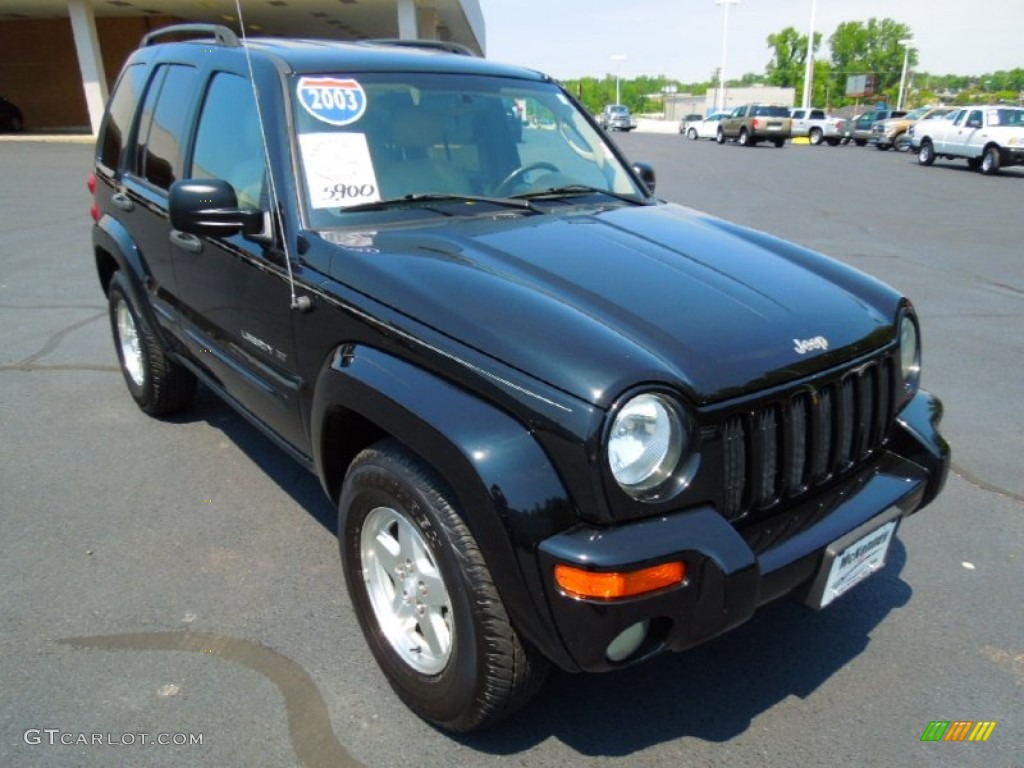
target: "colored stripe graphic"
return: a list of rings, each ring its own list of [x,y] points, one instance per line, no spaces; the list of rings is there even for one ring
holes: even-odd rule
[[[992,732],[997,724],[997,721],[979,721],[972,732],[968,739],[970,741],[987,741]]]
[[[946,741],[964,741],[973,725],[973,721],[953,721],[943,740]]]
[[[950,721],[930,721],[920,739],[923,742],[932,742],[941,740],[950,724]]]

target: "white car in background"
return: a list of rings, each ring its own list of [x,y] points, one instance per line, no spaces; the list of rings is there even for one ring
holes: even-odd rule
[[[691,140],[695,140],[703,138],[708,139],[716,139],[719,123],[721,119],[729,114],[724,112],[716,112],[702,119],[694,120],[688,120],[680,127],[680,133],[684,134]]]
[[[996,174],[1002,166],[1024,165],[1024,108],[1001,105],[961,107],[946,119],[920,121],[912,129],[911,143],[921,165],[932,165],[937,157],[966,160],[969,168],[987,174]]]

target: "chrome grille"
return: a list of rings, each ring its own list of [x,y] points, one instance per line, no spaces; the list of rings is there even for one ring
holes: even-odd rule
[[[890,356],[884,356],[830,378],[826,377],[751,410],[730,416],[722,429],[725,482],[723,504],[725,514],[731,521],[773,506],[781,501],[795,498],[849,471],[874,453],[885,440],[894,415],[892,407],[895,400],[894,359]]]

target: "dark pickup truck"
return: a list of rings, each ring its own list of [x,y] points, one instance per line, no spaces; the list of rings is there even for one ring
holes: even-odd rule
[[[824,255],[653,197],[654,170],[628,160],[572,96],[546,75],[465,55],[447,44],[241,39],[223,26],[189,25],[151,32],[130,56],[113,91],[96,145],[91,257],[108,304],[114,345],[128,392],[143,411],[158,417],[187,407],[201,381],[319,479],[336,508],[342,571],[365,639],[394,690],[416,713],[445,729],[468,730],[495,722],[531,699],[552,663],[567,671],[603,672],[696,646],[748,620],[761,605],[788,595],[822,609],[883,566],[901,522],[936,498],[948,472],[949,450],[939,431],[942,403],[920,387],[920,327],[912,302],[895,290]],[[513,131],[508,104],[532,118]]]

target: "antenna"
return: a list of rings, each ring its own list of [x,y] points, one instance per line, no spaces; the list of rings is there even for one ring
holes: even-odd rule
[[[297,297],[292,262],[279,204],[279,200],[273,173],[262,108],[257,89],[251,55],[248,44],[244,19],[240,0],[235,0],[241,35],[241,41],[244,49],[256,110],[266,167],[267,178],[269,183],[269,193],[271,209],[270,216],[279,234],[283,250],[290,294],[290,309],[304,312],[309,310],[312,305],[308,296]]]

